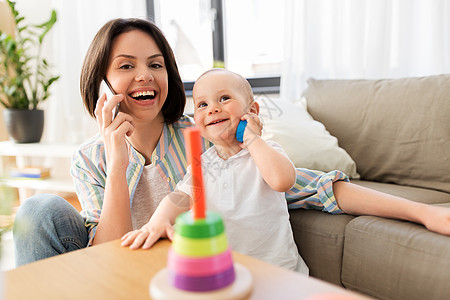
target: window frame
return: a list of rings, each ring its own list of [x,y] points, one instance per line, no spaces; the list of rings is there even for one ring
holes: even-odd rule
[[[224,21],[224,11],[223,0],[211,0],[211,9],[215,10],[214,29],[212,32],[213,38],[212,37],[213,45],[213,60],[216,62],[221,62],[225,63],[225,50]],[[263,76],[261,77],[255,77],[247,78],[255,94],[278,94],[280,91],[281,76]],[[156,20],[155,11],[155,5],[154,0],[146,0],[146,8],[147,18],[151,20]],[[184,83],[185,92],[188,97],[192,96],[192,89],[195,81],[185,81]]]

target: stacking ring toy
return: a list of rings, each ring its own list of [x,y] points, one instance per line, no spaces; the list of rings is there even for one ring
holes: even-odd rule
[[[222,253],[228,249],[228,243],[224,232],[219,235],[214,237],[197,239],[187,238],[175,233],[173,239],[172,248],[174,252],[180,255],[194,257],[200,257],[217,255]]]
[[[218,255],[206,257],[195,258],[177,255],[171,248],[168,253],[168,268],[178,274],[196,277],[201,276],[207,276],[222,272],[231,267],[232,267],[233,263],[230,249],[228,249],[224,252]]]
[[[197,219],[193,218],[192,213],[184,213],[177,217],[176,222],[176,232],[181,236],[189,238],[207,238],[211,237],[216,236],[224,232],[224,225],[221,217],[218,213],[209,211],[206,214],[206,218],[202,219]]]
[[[252,288],[252,274],[242,266],[233,262],[230,248],[226,237],[224,223],[221,217],[218,213],[205,210],[205,204],[201,164],[201,141],[198,129],[188,129],[188,140],[190,152],[189,158],[192,170],[192,190],[193,206],[192,210],[178,216],[175,222],[175,232],[172,244],[168,254],[167,267],[156,274],[150,286],[151,298],[168,300],[174,299],[197,300],[224,299],[242,299],[248,296]],[[242,138],[247,122],[243,121],[239,124],[237,134]]]
[[[187,276],[181,275],[174,272],[174,273],[169,272],[169,281],[176,287],[183,290],[200,292],[201,291],[207,291],[216,290],[227,286],[233,282],[235,278],[235,274],[234,267],[232,266],[223,272],[208,276],[197,277]]]

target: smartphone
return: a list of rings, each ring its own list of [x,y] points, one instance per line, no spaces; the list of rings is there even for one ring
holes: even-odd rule
[[[110,84],[106,78],[104,78],[101,82],[99,90],[99,98],[104,92],[106,95],[107,101],[114,95],[116,94]],[[116,117],[119,111],[120,103],[120,102],[114,107],[113,111],[113,115],[112,120]]]
[[[236,133],[236,137],[238,141],[242,143],[243,141],[243,137],[245,129],[247,125],[247,121],[245,120],[241,120],[238,125]]]

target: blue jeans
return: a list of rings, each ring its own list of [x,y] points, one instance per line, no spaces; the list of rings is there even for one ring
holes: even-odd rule
[[[22,265],[42,259],[87,247],[88,241],[88,234],[87,229],[84,225],[84,220],[78,211],[68,202],[64,199],[58,196],[49,194],[40,194],[29,198],[21,205],[17,213],[13,229],[13,235],[15,247],[16,262],[16,266]]]

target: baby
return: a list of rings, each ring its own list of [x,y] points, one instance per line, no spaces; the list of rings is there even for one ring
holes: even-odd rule
[[[203,137],[212,142],[214,146],[207,150],[202,156],[203,177],[208,210],[216,211],[221,214],[225,223],[228,239],[233,250],[285,268],[308,274],[308,268],[298,253],[289,220],[289,215],[284,194],[294,186],[296,178],[295,167],[279,145],[270,141],[264,141],[261,137],[262,125],[258,117],[259,105],[254,101],[251,87],[244,77],[224,69],[212,69],[200,76],[194,86],[193,91],[195,123]],[[130,232],[123,237],[122,245],[132,248],[149,248],[161,237],[172,238],[175,219],[180,213],[188,210],[191,198],[192,175],[189,168],[182,182],[178,183],[176,190],[163,199],[149,222],[140,229]],[[236,140],[236,129],[241,120],[247,121],[242,144]]]

